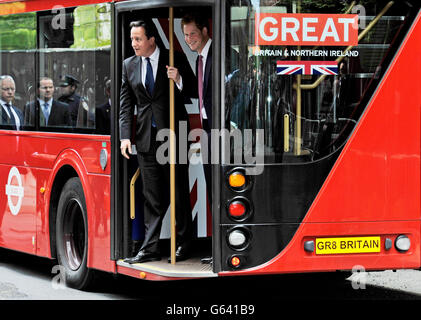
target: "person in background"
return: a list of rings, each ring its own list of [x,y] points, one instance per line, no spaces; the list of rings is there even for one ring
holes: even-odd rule
[[[98,107],[95,111],[95,117],[96,133],[101,134],[110,134],[110,123],[111,115],[110,117],[111,107],[111,81],[110,79],[105,82],[105,86],[104,91],[107,101]]]
[[[23,113],[15,106],[13,104],[14,101],[16,88],[14,79],[10,75],[0,76],[0,95],[1,115],[0,120],[2,125],[9,127],[14,130],[20,130],[20,128],[23,124]]]
[[[69,111],[71,119],[71,125],[76,126],[79,108],[79,103],[80,105],[81,98],[76,92],[79,81],[74,77],[70,75],[65,75],[62,79],[59,85],[60,89],[60,96],[58,99],[58,101],[68,104]]]
[[[66,127],[71,125],[70,115],[69,114],[68,105],[53,98],[55,89],[53,81],[50,77],[41,77],[37,84],[37,97],[36,101],[29,102],[25,107],[24,115],[25,113],[25,124],[35,124],[35,118],[36,110],[39,110],[40,126],[61,126]]]

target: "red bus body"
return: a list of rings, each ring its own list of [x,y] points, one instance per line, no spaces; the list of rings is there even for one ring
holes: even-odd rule
[[[420,170],[421,140],[421,51],[421,17],[419,13],[415,22],[406,36],[386,74],[371,99],[362,117],[353,131],[341,153],[289,244],[276,256],[268,262],[248,269],[216,272],[220,276],[248,275],[323,271],[350,270],[360,265],[366,270],[378,270],[407,268],[418,269],[421,265],[420,245],[421,215],[421,174]],[[17,167],[25,187],[25,194],[19,214],[13,215],[8,208],[6,195],[1,197],[0,208],[3,218],[0,227],[0,246],[44,257],[53,258],[54,246],[52,242],[50,211],[51,206],[57,206],[57,196],[54,192],[56,177],[79,176],[83,187],[88,215],[89,235],[88,268],[154,280],[183,279],[178,276],[164,276],[146,271],[142,272],[120,265],[110,258],[111,246],[111,136],[0,130],[0,178],[2,187],[7,185],[9,173],[12,167]],[[318,255],[304,250],[304,244],[317,238],[351,237],[380,236],[382,245],[380,253]],[[10,8],[5,6],[10,1],[0,1],[0,14],[50,10],[56,5],[56,1],[30,1],[10,2]],[[409,252],[399,252],[394,245],[388,250],[383,245],[388,238],[394,243],[398,235],[407,235],[412,243]],[[94,0],[61,1],[64,7],[99,3]],[[100,165],[100,149],[105,149],[109,160],[104,171]],[[12,179],[11,184],[17,186],[17,179]],[[17,198],[12,196],[12,201],[16,204]]]
[[[418,60],[421,53],[421,16],[418,16],[414,25],[407,36],[388,71],[365,112],[306,215],[302,224],[287,247],[276,257],[263,265],[247,270],[232,272],[225,272],[220,275],[318,271],[351,270],[357,266],[364,266],[364,270],[407,269],[419,269],[421,264],[420,253],[421,208],[420,197],[421,191],[420,186],[421,82],[421,65]],[[329,255],[321,256],[303,251],[304,242],[317,238],[358,235],[363,236],[380,235],[382,245],[387,237],[394,242],[397,236],[403,234],[411,239],[411,249],[404,254],[392,247],[389,251],[382,247],[380,254],[340,255]]]
[[[88,265],[92,268],[109,271],[115,271],[114,263],[106,258],[110,253],[110,165],[103,172],[99,163],[99,155],[104,143],[109,156],[111,147],[109,137],[103,136],[83,136],[75,134],[60,134],[7,131],[1,133],[1,140],[4,147],[1,157],[1,173],[6,185],[9,172],[11,167],[17,167],[22,177],[22,181],[25,186],[30,186],[26,191],[21,210],[18,215],[13,216],[6,205],[7,199],[3,197],[2,206],[5,213],[2,224],[2,234],[8,234],[1,238],[0,246],[45,257],[51,257],[49,207],[53,190],[53,184],[59,171],[67,166],[71,167],[81,179],[85,191],[87,210],[96,214],[89,214],[89,223],[91,227],[89,233],[90,249],[88,257]],[[16,230],[16,225],[25,226],[23,230]],[[101,185],[101,192],[94,188]],[[12,196],[12,201],[16,203],[16,198]],[[33,212],[35,203],[37,210]],[[12,178],[12,184],[17,183]],[[51,140],[52,143],[45,142]]]

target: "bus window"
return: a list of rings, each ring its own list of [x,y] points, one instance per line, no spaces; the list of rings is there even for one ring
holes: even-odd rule
[[[59,128],[72,127],[75,132],[87,132],[105,134],[109,134],[110,110],[109,97],[110,91],[106,89],[110,74],[111,16],[110,4],[81,6],[76,8],[54,10],[40,15],[38,19],[39,35],[38,41],[39,45],[39,78],[47,77],[51,79],[54,87],[53,100],[55,104],[60,106],[69,115],[62,115],[69,120],[61,119],[56,122],[43,122],[44,116],[40,111],[40,127],[47,126],[49,130],[55,131]]]
[[[33,122],[25,122],[23,119],[23,112],[25,104],[34,97],[35,90],[34,85],[35,74],[34,72],[36,41],[36,13],[23,13],[0,17],[0,76],[4,76],[11,77],[15,83],[14,99],[11,101],[11,105],[19,110],[18,112],[22,115],[22,121],[19,128],[20,130],[34,126]],[[6,129],[12,129],[11,125],[6,123],[2,117],[1,128]]]
[[[344,145],[366,106],[368,100],[386,67],[386,57],[392,54],[393,41],[404,21],[407,12],[396,6],[387,7],[388,1],[380,1],[374,6],[367,1],[361,1],[359,9],[364,8],[365,16],[360,19],[346,15],[349,25],[341,31],[339,26],[333,34],[328,32],[339,14],[358,12],[347,2],[332,2],[329,6],[317,5],[318,1],[274,1],[246,2],[238,0],[227,1],[226,48],[237,51],[239,59],[238,68],[232,72],[233,59],[225,62],[226,83],[225,87],[225,128],[243,132],[243,139],[247,138],[246,130],[264,129],[263,147],[265,163],[312,162],[332,154]],[[376,23],[375,18],[385,7],[386,12]],[[326,28],[326,17],[331,17],[331,25]],[[234,152],[231,152],[230,164],[235,162]],[[329,38],[334,42],[345,41],[340,45],[333,45]],[[256,141],[253,135],[251,139],[255,151]],[[366,35],[358,40],[358,35],[365,31]],[[350,37],[354,37],[357,43],[349,43]],[[290,20],[281,21],[284,17]]]

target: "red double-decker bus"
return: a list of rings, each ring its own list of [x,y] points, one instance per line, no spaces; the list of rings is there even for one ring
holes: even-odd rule
[[[226,276],[351,270],[357,266],[366,270],[420,268],[420,199],[421,17],[419,1],[346,1],[263,0],[258,2],[239,0],[170,1],[166,0],[112,1],[78,0],[56,3],[52,1],[2,1],[0,5],[0,145],[0,179],[3,191],[0,200],[0,247],[58,260],[65,269],[67,285],[82,289],[88,287],[96,270],[153,280],[184,279]],[[189,180],[195,236],[194,252],[189,260],[170,264],[165,260],[129,265],[122,260],[131,255],[137,241],[142,241],[142,187],[136,179],[138,174],[135,154],[129,161],[122,157],[119,148],[119,100],[123,60],[134,54],[131,46],[129,23],[142,18],[152,19],[166,48],[174,38],[174,50],[185,53],[194,72],[197,54],[187,47],[180,21],[186,12],[207,13],[211,26],[212,48],[213,127],[219,142],[212,150],[212,190],[207,190],[202,161],[190,161]],[[201,129],[197,98],[186,102],[191,128]],[[161,232],[162,244],[169,256],[170,221],[168,209]],[[59,111],[45,115],[42,103],[52,98]],[[191,159],[200,159],[200,141],[195,141],[190,148]],[[210,256],[212,263],[204,264],[201,258]],[[173,7],[174,19],[169,20],[169,6]],[[174,24],[174,35],[169,34],[169,23]],[[211,204],[207,192],[212,192]]]

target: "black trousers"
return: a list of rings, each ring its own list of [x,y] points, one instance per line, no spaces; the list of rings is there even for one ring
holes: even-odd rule
[[[211,139],[211,130],[210,130],[206,120],[204,120],[204,124],[203,126],[205,130],[207,137],[207,146],[202,146],[202,148],[207,148],[208,155],[207,156],[207,162],[203,164],[205,178],[207,190],[207,194],[209,201],[211,209],[212,207],[212,166],[211,162],[212,158]],[[205,121],[206,121],[206,125],[205,126]]]
[[[156,134],[154,131],[151,138],[151,147],[149,152],[138,152],[138,159],[141,177],[143,182],[144,208],[145,239],[140,249],[149,252],[160,253],[159,243],[162,221],[170,203],[170,164],[161,165],[156,158],[156,152],[162,142],[156,140]],[[181,245],[190,241],[193,235],[192,210],[191,210],[189,186],[188,164],[176,164],[175,169],[175,187],[176,215],[177,245]]]

